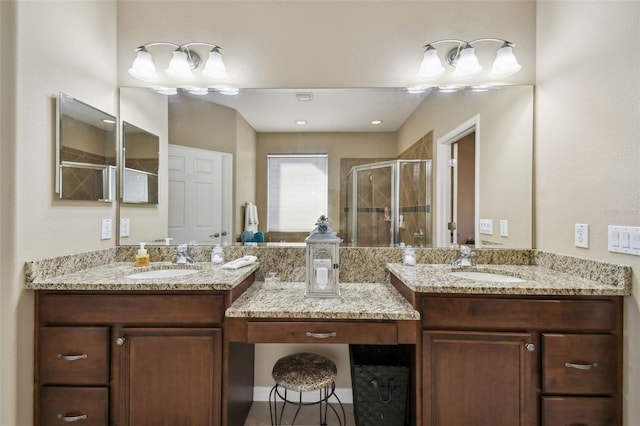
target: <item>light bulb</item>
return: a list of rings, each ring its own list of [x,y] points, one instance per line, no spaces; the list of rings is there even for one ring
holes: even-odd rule
[[[139,79],[147,81],[154,81],[158,79],[158,75],[154,64],[152,59],[152,55],[143,47],[137,50],[136,57],[131,67],[128,71],[131,75]]]
[[[490,77],[501,78],[515,74],[521,70],[521,66],[518,62],[513,52],[512,46],[505,43],[498,51],[492,69],[489,74]]]
[[[457,78],[465,79],[470,78],[477,75],[481,72],[483,68],[479,63],[477,58],[475,54],[475,49],[468,45],[460,51],[460,55],[458,60],[454,71],[452,75]]]
[[[424,80],[430,80],[435,79],[443,75],[445,71],[445,69],[442,65],[437,53],[437,50],[430,46],[428,46],[424,53],[420,68],[418,72],[417,77]]]

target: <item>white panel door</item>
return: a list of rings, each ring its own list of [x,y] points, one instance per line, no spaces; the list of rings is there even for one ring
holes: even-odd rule
[[[223,244],[228,244],[231,240],[231,165],[232,155],[227,153],[198,149],[175,145],[169,145],[169,232],[174,244],[189,242]]]

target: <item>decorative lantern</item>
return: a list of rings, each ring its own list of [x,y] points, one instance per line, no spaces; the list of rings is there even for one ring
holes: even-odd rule
[[[342,240],[337,236],[335,231],[329,225],[329,221],[327,217],[323,215],[318,220],[315,228],[305,240],[306,246],[307,277],[306,282],[306,291],[305,295],[311,297],[340,297],[339,282],[339,245]]]

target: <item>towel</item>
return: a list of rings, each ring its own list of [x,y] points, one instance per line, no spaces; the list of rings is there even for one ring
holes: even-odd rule
[[[259,223],[258,218],[257,207],[252,203],[248,202],[245,206],[245,222],[244,231],[249,231],[254,233],[258,231],[258,225]]]
[[[242,257],[234,260],[223,265],[223,269],[238,269],[242,267],[251,265],[257,261],[257,257],[255,256],[250,255],[246,255]]]

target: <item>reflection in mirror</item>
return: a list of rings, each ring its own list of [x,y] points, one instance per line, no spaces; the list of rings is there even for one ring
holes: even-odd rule
[[[109,202],[116,200],[116,154],[117,150],[116,127],[116,118],[93,107],[77,100],[68,95],[60,93],[57,99],[56,164],[56,190],[60,199],[77,200],[89,200]]]
[[[311,101],[300,103],[291,89],[244,89],[237,98],[221,100],[210,97],[196,97],[182,94],[165,98],[169,110],[157,120],[166,120],[169,139],[174,144],[231,153],[236,165],[231,189],[233,196],[233,233],[235,242],[242,231],[244,202],[255,202],[260,216],[259,230],[265,232],[265,242],[275,243],[301,241],[298,235],[279,235],[268,230],[267,199],[267,155],[272,154],[291,154],[326,153],[329,159],[328,174],[328,215],[334,228],[348,245],[349,234],[347,227],[348,172],[355,166],[390,160],[432,160],[431,184],[424,191],[428,198],[422,202],[402,207],[406,212],[420,207],[430,212],[429,222],[414,229],[406,228],[408,217],[404,215],[405,231],[397,231],[401,238],[385,245],[402,243],[427,247],[449,247],[452,241],[447,238],[447,211],[441,208],[442,192],[451,190],[442,175],[447,169],[447,161],[441,162],[444,147],[441,138],[473,117],[478,117],[476,145],[474,216],[494,221],[493,234],[480,234],[483,246],[532,248],[532,174],[533,88],[529,86],[511,86],[483,92],[464,90],[454,93],[439,92],[435,89],[416,100],[411,94],[396,88],[378,89],[332,89],[331,95],[352,97],[356,94],[362,105],[371,104],[383,105],[378,112],[397,111],[396,105],[410,105],[406,114],[395,127],[382,131],[347,128],[347,118],[361,123],[363,108],[354,108],[353,103],[333,101],[332,114],[341,106],[348,105],[341,113],[340,127],[328,125],[321,129],[275,128],[273,124],[279,121],[289,126],[316,101],[324,100],[328,92],[315,93],[313,88],[303,90],[314,94]],[[127,103],[134,103],[134,93],[148,97],[149,89],[127,89]],[[508,235],[501,235],[498,224],[508,220]],[[168,235],[156,227],[157,237],[148,241]],[[384,205],[380,209],[380,217],[386,221]],[[283,99],[291,99],[292,105],[283,106]],[[397,99],[399,91],[405,98],[405,103]],[[394,102],[388,102],[390,91],[394,94]],[[168,146],[161,138],[161,151]],[[394,222],[398,222],[402,213],[397,212]],[[261,128],[266,121],[270,124],[268,129]],[[133,244],[139,242],[132,238],[127,242]],[[254,102],[257,95],[261,102]],[[254,123],[254,116],[261,118]]]
[[[122,162],[123,166],[122,173],[122,203],[141,203],[158,204],[159,145],[159,137],[123,120],[122,139]]]

